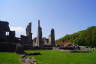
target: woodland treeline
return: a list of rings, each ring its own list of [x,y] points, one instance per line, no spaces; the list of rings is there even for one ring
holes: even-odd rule
[[[96,47],[96,26],[91,26],[93,27],[89,27],[85,30],[80,31],[72,34],[68,34],[61,38],[56,41],[58,42],[62,42],[66,41],[70,42],[74,44],[79,44],[77,45],[83,46]]]

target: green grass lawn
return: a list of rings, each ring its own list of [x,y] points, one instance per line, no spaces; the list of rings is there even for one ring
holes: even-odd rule
[[[46,50],[44,51],[39,51],[37,52],[41,52],[42,55],[37,56],[33,56],[35,57],[36,60],[37,58],[38,63],[41,64],[96,64],[96,52],[86,53],[70,53],[62,51],[52,50],[48,50],[50,51]],[[36,52],[35,50],[34,52]],[[31,52],[31,51],[30,50],[30,52]]]
[[[31,56],[31,57],[35,57],[36,61],[37,59],[38,64],[96,64],[96,52],[84,53],[70,53],[62,51],[54,50],[39,50],[35,51],[26,51],[29,52],[41,52],[42,55],[35,56]],[[0,53],[0,64],[20,64],[20,55],[18,55],[15,53],[1,52]]]
[[[0,64],[20,64],[20,55],[18,55],[15,53],[9,52],[11,53],[7,52],[0,52]]]

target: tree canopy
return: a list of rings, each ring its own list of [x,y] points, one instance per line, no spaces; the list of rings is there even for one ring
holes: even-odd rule
[[[76,44],[83,46],[87,46],[94,47],[96,46],[96,26],[92,26],[90,27],[89,27],[85,30],[80,31],[72,34],[68,34],[61,38],[56,41],[58,42],[62,42],[66,41]]]

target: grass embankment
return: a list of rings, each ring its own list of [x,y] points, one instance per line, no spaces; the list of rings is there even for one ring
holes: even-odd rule
[[[7,52],[0,52],[0,64],[20,64],[20,55],[15,54],[17,53]]]
[[[62,51],[52,50],[48,50],[50,51],[46,50],[45,51],[43,50],[39,51],[27,51],[30,52],[39,52],[43,55],[35,56],[34,56],[38,63],[39,64],[96,64],[96,52],[84,53],[70,53]]]

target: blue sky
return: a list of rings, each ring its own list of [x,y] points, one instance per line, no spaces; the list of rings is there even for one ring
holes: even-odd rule
[[[52,28],[56,29],[55,30],[56,35],[56,39],[57,39],[67,34],[68,34],[80,31],[81,30],[88,28],[86,27],[95,26],[96,24],[96,0],[0,0],[0,20],[4,21],[8,21],[10,24],[11,29],[15,29],[16,31],[16,36],[20,36],[18,35],[23,34],[25,33],[25,29],[26,25],[30,22],[32,22],[32,27],[33,37],[36,37],[37,35],[37,25],[38,23],[37,22],[39,18],[41,20],[41,24],[43,31],[43,36],[46,37],[50,34],[51,27]]]

